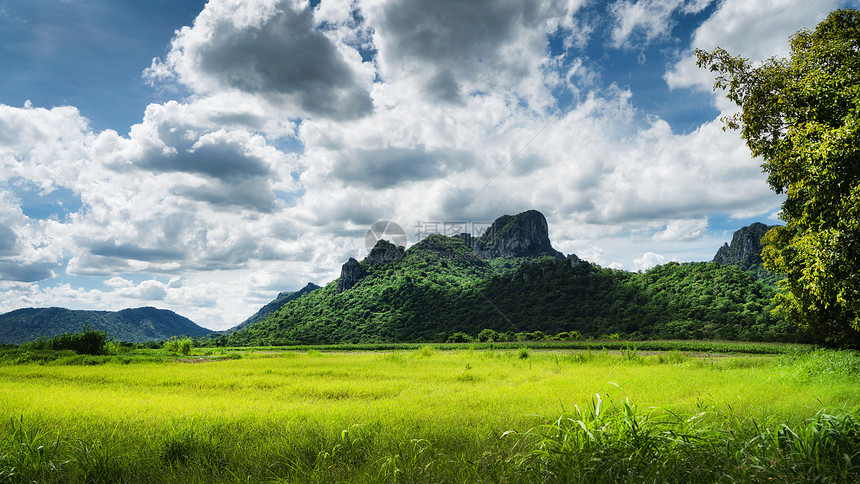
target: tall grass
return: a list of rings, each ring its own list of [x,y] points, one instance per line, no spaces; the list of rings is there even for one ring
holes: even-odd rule
[[[240,359],[88,366],[0,365],[0,482],[574,482],[807,481],[851,482],[858,472],[860,381],[855,371],[857,353],[821,351],[775,356],[701,357],[680,352],[653,354],[642,351],[531,352],[524,360],[517,349],[446,351],[423,346],[413,351],[338,354],[325,351],[249,354]]]
[[[515,456],[515,472],[518,476],[545,482],[855,482],[860,472],[860,414],[859,410],[833,415],[821,412],[807,422],[794,427],[785,424],[765,425],[754,419],[744,419],[734,414],[706,411],[690,414],[679,414],[652,409],[640,411],[628,402],[603,402],[596,394],[592,406],[583,412],[578,406],[572,414],[565,413],[554,422],[528,430],[524,438],[526,448]]]

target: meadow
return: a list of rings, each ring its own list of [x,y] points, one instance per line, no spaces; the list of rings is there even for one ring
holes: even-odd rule
[[[854,483],[860,471],[860,358],[856,352],[795,348],[778,355],[692,354],[680,351],[648,352],[628,347],[620,351],[475,347],[446,351],[426,345],[415,349],[379,351],[234,351],[185,357],[114,358],[82,364],[30,363],[0,365],[0,482],[648,482],[733,481],[790,482],[813,480]]]

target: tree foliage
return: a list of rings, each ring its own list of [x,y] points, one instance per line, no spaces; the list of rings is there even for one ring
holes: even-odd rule
[[[616,334],[628,339],[713,339],[767,341],[800,341],[805,337],[796,326],[770,313],[774,289],[738,267],[713,263],[667,264],[638,274],[549,257],[519,259],[516,267],[511,260],[496,266],[480,259],[459,239],[439,236],[410,248],[403,259],[385,264],[365,267],[366,277],[347,291],[337,292],[337,281],[288,303],[266,319],[228,335],[226,344],[253,345],[408,342],[439,342],[471,339],[500,341],[535,340],[567,332],[567,338],[598,337]]]
[[[787,291],[777,297],[779,308],[790,318],[808,328],[813,335],[833,343],[855,345],[860,343],[860,11],[848,9],[833,12],[812,30],[799,31],[791,40],[791,54],[789,59],[771,59],[759,65],[720,49],[711,52],[697,51],[699,65],[718,73],[714,89],[725,89],[728,98],[742,108],[740,112],[725,119],[728,128],[738,129],[753,155],[763,160],[762,168],[773,191],[786,196],[780,216],[787,225],[773,229],[766,235],[763,255],[766,269],[786,275],[783,283]]]
[[[42,338],[27,343],[22,346],[28,349],[63,351],[64,350],[70,350],[79,354],[90,355],[100,355],[106,352],[107,333],[91,329],[85,325],[83,331],[75,333],[63,333],[48,339]]]

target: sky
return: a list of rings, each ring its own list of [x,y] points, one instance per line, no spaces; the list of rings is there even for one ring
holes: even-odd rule
[[[114,310],[145,306],[170,309],[210,329],[223,330],[241,322],[281,292],[335,280],[348,257],[364,258],[368,231],[376,222],[391,221],[403,228],[409,245],[434,232],[469,231],[477,234],[498,216],[537,209],[547,217],[553,247],[606,267],[640,271],[661,263],[709,260],[734,231],[755,221],[776,225],[781,199],[768,188],[758,160],[752,158],[736,131],[724,131],[720,118],[736,110],[713,86],[713,74],[695,66],[692,50],[722,48],[755,61],[788,55],[788,38],[798,30],[812,28],[832,10],[860,4],[843,0],[297,0],[0,0],[0,313],[26,307]]]

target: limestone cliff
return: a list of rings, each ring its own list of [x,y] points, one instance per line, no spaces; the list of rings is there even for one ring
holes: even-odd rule
[[[340,278],[338,281],[337,292],[339,293],[347,290],[351,288],[361,280],[365,275],[364,271],[359,262],[351,256],[345,264],[343,264]]]
[[[473,240],[473,248],[482,259],[487,260],[499,257],[534,257],[546,255],[559,258],[564,258],[563,254],[552,247],[549,239],[547,222],[543,214],[535,210],[529,210],[513,216],[509,215],[501,216],[495,220],[485,234],[478,238]]]
[[[746,270],[756,269],[760,267],[762,263],[761,253],[762,249],[761,239],[768,230],[773,227],[757,222],[734,232],[731,243],[727,243],[722,246],[714,256],[713,261],[725,265],[737,265]]]

